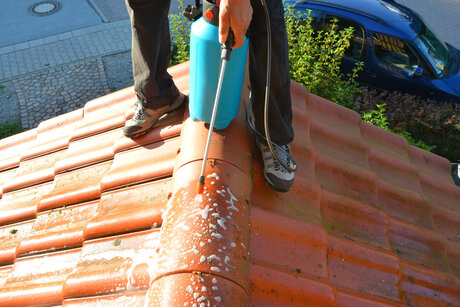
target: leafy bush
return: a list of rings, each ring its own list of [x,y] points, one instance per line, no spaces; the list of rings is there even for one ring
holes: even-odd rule
[[[367,122],[374,125],[382,128],[386,130],[397,134],[407,139],[410,144],[418,147],[428,151],[434,151],[432,150],[437,147],[435,145],[431,146],[420,140],[417,140],[412,137],[410,133],[404,130],[393,130],[389,128],[388,118],[385,113],[386,113],[386,107],[385,109],[386,104],[377,104],[377,109],[373,109],[368,112],[364,112],[362,115],[362,119]]]
[[[336,21],[326,31],[314,31],[313,27],[309,18],[311,12],[308,12],[306,18],[300,18],[292,7],[288,7],[285,16],[288,36],[289,52],[289,58],[291,74],[291,78],[305,86],[309,92],[349,108],[353,107],[353,102],[356,96],[360,91],[358,84],[354,80],[357,73],[361,68],[361,65],[357,65],[352,76],[344,76],[340,71],[340,67],[341,59],[347,49],[350,45],[350,40],[353,35],[353,28],[347,28],[343,30],[339,30]]]
[[[433,152],[444,157],[454,162],[460,158],[460,105],[456,105],[430,100],[425,100],[413,95],[397,92],[390,92],[386,91],[380,92],[363,88],[360,96],[355,102],[354,108],[357,112],[362,113],[370,112],[374,109],[374,105],[386,104],[386,111],[385,113],[388,118],[388,127],[393,131],[407,138],[407,132],[412,139],[407,139],[414,145]]]
[[[385,92],[380,93],[359,87],[355,80],[356,74],[362,67],[362,63],[356,67],[352,75],[344,76],[340,71],[341,59],[348,47],[353,34],[353,28],[338,30],[338,26],[333,23],[331,27],[324,31],[314,31],[307,12],[307,18],[300,19],[298,15],[292,8],[288,6],[286,16],[286,26],[288,31],[290,66],[292,79],[304,85],[308,91],[322,97],[354,110],[362,115],[363,120],[387,130],[398,134],[406,138],[410,144],[438,154],[452,160],[460,158],[460,140],[458,108],[446,104],[442,104],[432,101],[422,101],[413,96],[406,94]]]
[[[170,28],[172,32],[172,42],[173,40],[171,58],[170,65],[175,65],[189,60],[190,56],[190,51],[189,47],[190,39],[190,22],[183,15],[178,13],[179,14],[170,14]],[[182,12],[183,6],[182,0],[179,0],[179,7]]]
[[[23,131],[22,126],[21,127],[20,123],[10,123],[6,122],[0,124],[0,139],[8,137],[14,135]]]

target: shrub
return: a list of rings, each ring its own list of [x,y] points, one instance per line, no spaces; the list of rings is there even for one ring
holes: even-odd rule
[[[190,39],[190,22],[181,14],[170,14],[170,26],[172,34],[172,51],[170,65],[175,65],[189,60],[190,56],[190,51],[189,47]],[[179,0],[179,8],[183,11],[183,5],[182,0]]]
[[[0,139],[8,137],[14,135],[23,131],[22,126],[21,127],[20,123],[10,123],[6,122],[0,124]]]
[[[288,36],[289,52],[289,58],[291,74],[291,78],[305,86],[309,92],[349,108],[353,107],[353,102],[356,96],[360,91],[358,84],[354,80],[357,73],[362,67],[358,65],[351,76],[345,76],[340,71],[341,59],[350,44],[350,40],[353,34],[353,28],[347,28],[343,30],[339,30],[336,21],[326,31],[314,31],[313,27],[309,18],[311,12],[308,12],[306,18],[300,18],[292,7],[287,7],[285,17]]]
[[[407,139],[414,145],[433,152],[444,157],[454,162],[460,158],[460,105],[456,105],[429,100],[425,100],[413,95],[398,92],[378,91],[363,88],[360,96],[355,102],[354,109],[360,113],[364,113],[369,112],[374,109],[374,105],[382,104],[386,104],[386,111],[385,113],[388,118],[388,127],[393,131],[401,135],[406,137],[408,132],[411,139]]]

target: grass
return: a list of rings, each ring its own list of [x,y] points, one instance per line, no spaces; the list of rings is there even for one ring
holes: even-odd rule
[[[14,135],[23,131],[22,127],[20,123],[16,122],[10,123],[6,122],[0,124],[0,139],[1,139]]]

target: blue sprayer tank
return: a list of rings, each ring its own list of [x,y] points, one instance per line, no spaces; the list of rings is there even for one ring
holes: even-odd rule
[[[194,22],[191,27],[190,44],[190,70],[189,93],[189,107],[190,117],[194,120],[200,120],[209,123],[211,119],[218,83],[221,66],[222,62],[221,57],[221,46],[218,35],[218,6],[212,4],[205,0],[203,2],[203,16]],[[245,36],[245,42],[243,46],[233,50],[233,53],[226,66],[215,123],[215,129],[225,129],[236,116],[238,113],[246,63],[248,44],[248,40]]]

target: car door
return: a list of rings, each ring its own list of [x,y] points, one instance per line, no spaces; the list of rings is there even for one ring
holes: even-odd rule
[[[366,69],[366,73],[370,75],[369,85],[373,87],[391,90],[395,90],[425,96],[430,96],[431,88],[429,81],[429,73],[425,68],[423,63],[410,45],[405,40],[385,34],[374,32],[368,41],[370,51],[369,58]],[[424,73],[418,74],[419,71]]]

